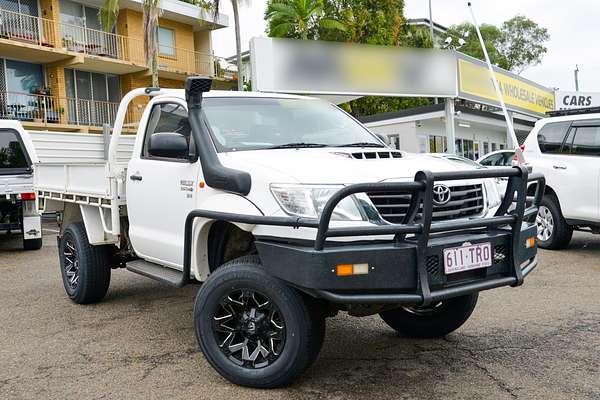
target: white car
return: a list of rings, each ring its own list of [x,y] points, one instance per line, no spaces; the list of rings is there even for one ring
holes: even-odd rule
[[[8,126],[0,127],[0,230],[9,233],[20,231],[23,248],[27,250],[36,250],[42,248],[42,239],[41,216],[37,209],[36,200],[36,195],[33,188],[32,164],[37,161],[31,145],[27,138],[22,138],[17,129],[12,129]]]
[[[541,203],[537,220],[540,247],[552,249],[564,248],[569,244],[574,230],[580,230],[600,234],[600,109],[594,113],[578,113],[561,112],[568,115],[546,118],[538,121],[524,143],[524,154],[526,163],[536,172],[544,173],[547,185],[544,198]]]
[[[525,180],[533,179],[524,168],[486,169],[425,155],[408,155],[389,148],[353,118],[335,106],[314,98],[264,93],[208,91],[211,80],[188,77],[187,90],[136,89],[124,96],[120,105],[106,159],[101,135],[59,133],[52,142],[35,139],[40,134],[18,130],[38,143],[39,161],[35,166],[35,183],[42,209],[60,212],[59,256],[64,288],[74,303],[100,302],[108,290],[111,268],[121,268],[179,287],[194,281],[201,282],[194,309],[195,335],[209,363],[226,378],[241,385],[266,388],[289,384],[315,360],[325,337],[325,317],[342,310],[354,316],[379,315],[391,328],[414,337],[440,337],[460,327],[471,316],[481,290],[520,285],[537,264],[535,206],[525,208]],[[120,135],[129,104],[137,96],[150,96],[136,135]],[[501,200],[493,178],[509,176],[518,195],[516,212],[509,212],[510,202]],[[17,127],[17,121],[0,122]]]

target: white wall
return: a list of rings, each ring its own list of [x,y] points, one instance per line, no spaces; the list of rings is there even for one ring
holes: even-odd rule
[[[400,149],[411,152],[418,152],[418,141],[414,122],[408,122],[408,123],[369,127],[369,123],[365,125],[374,133],[384,135],[390,137],[395,137]]]
[[[367,123],[366,126],[375,133],[399,138],[400,149],[405,151],[414,152],[420,152],[424,143],[430,135],[446,137],[445,118],[436,117],[430,119],[413,121],[401,123],[384,124],[380,121],[376,123]],[[455,133],[456,139],[465,139],[480,143],[480,156],[483,155],[483,142],[493,143],[506,145],[506,127],[504,122],[499,120],[477,116],[468,116],[464,115],[455,121]],[[518,127],[522,130],[529,129],[526,127]]]

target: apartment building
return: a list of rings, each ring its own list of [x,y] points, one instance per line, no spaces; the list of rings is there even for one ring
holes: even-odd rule
[[[142,5],[140,0],[120,0],[121,9],[113,32],[103,32],[98,15],[103,0],[0,0],[0,118],[21,120],[27,129],[82,131],[98,131],[105,123],[112,124],[122,95],[133,88],[150,86],[151,74],[144,58],[142,24]],[[227,26],[227,16],[223,15],[214,18],[212,14],[196,6],[177,0],[162,0],[158,31],[159,51],[159,79],[162,87],[182,88],[186,78],[194,74],[215,77],[216,86],[226,88],[235,86],[235,74],[229,63],[212,55],[211,31]],[[144,104],[138,103],[129,108],[128,122],[135,125]]]

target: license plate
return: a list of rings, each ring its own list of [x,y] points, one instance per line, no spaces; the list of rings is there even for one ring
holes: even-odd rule
[[[443,254],[444,260],[445,274],[451,274],[476,269],[488,267],[492,265],[492,247],[490,242],[485,242],[476,244],[466,243],[461,246],[452,248],[444,249]]]

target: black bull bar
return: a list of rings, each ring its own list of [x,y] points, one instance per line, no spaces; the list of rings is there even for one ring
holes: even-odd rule
[[[416,250],[417,288],[416,293],[341,293],[307,287],[300,287],[316,296],[338,303],[386,303],[429,304],[433,301],[502,286],[520,286],[525,276],[537,266],[537,255],[533,257],[526,266],[522,269],[522,242],[521,233],[524,222],[528,222],[530,232],[545,190],[545,177],[538,173],[529,174],[526,167],[517,166],[509,168],[499,168],[450,172],[419,171],[412,182],[389,182],[352,184],[339,190],[328,200],[319,218],[282,217],[247,215],[198,209],[190,212],[186,218],[185,231],[183,276],[180,286],[185,285],[190,280],[193,221],[198,218],[256,225],[281,226],[318,229],[312,248],[306,247],[312,258],[324,253],[331,247],[326,238],[343,237],[394,235],[394,246],[410,242]],[[467,232],[482,228],[492,229],[509,226],[511,255],[510,273],[502,277],[447,287],[431,292],[426,264],[428,248],[433,234],[441,234],[445,232],[449,235]],[[433,209],[433,189],[435,182],[486,178],[508,178],[506,191],[494,216],[486,218],[463,219],[432,223]],[[411,202],[402,223],[366,226],[333,228],[329,227],[334,208],[345,198],[357,193],[400,191],[411,193]],[[531,182],[536,184],[534,197],[527,197],[528,186]],[[406,235],[415,235],[408,240]],[[257,245],[261,255],[261,248]]]

